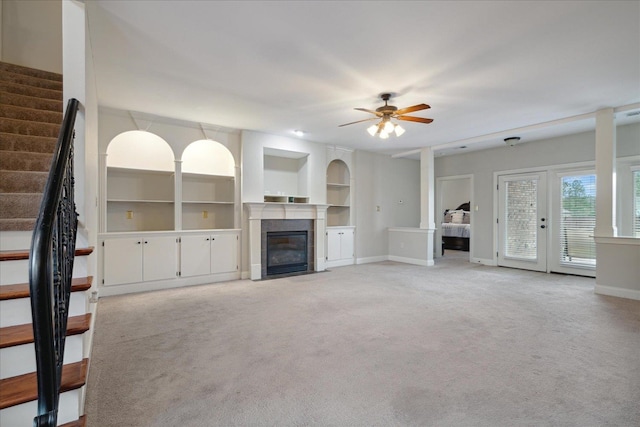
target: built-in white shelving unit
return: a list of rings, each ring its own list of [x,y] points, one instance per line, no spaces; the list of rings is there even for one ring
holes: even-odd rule
[[[327,213],[327,226],[343,226],[350,225],[350,220],[351,214],[350,210],[351,204],[351,181],[348,166],[341,160],[332,160],[327,167],[327,203],[329,206]]]

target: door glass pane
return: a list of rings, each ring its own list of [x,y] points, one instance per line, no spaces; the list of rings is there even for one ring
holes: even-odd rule
[[[634,216],[633,214],[634,222],[634,237],[640,237],[640,170],[634,171],[633,175],[634,195]]]
[[[505,256],[530,260],[537,260],[537,192],[538,180],[531,179],[516,181],[506,181],[506,201],[505,205],[506,209],[505,215],[506,221],[505,227],[506,233],[505,252]]]
[[[579,264],[595,266],[596,262],[595,243],[593,236],[595,225],[595,212],[596,178],[595,174],[567,176],[561,178],[562,193],[561,202],[560,234],[561,250],[561,262],[565,264]]]

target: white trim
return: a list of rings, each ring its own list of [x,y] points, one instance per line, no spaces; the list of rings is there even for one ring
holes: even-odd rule
[[[387,255],[383,255],[381,256],[365,257],[356,259],[356,264],[364,264],[380,262],[388,261],[389,260],[389,256]]]
[[[601,285],[596,284],[594,291],[595,294],[611,296],[630,299],[636,300],[640,300],[640,290],[635,290],[623,288]]]
[[[410,227],[391,227],[387,229],[390,232],[399,232],[414,233],[418,233],[427,234],[427,233],[435,231],[435,229],[422,228]]]
[[[493,259],[475,258],[470,258],[470,262],[472,263],[476,263],[489,266],[497,266],[497,261]]]
[[[228,273],[223,273],[212,275],[198,276],[186,278],[163,280],[165,281],[154,281],[133,283],[127,284],[106,286],[102,285],[98,287],[98,293],[99,297],[111,296],[125,294],[152,291],[177,288],[189,286],[212,284],[213,283],[226,281],[237,280],[241,277],[239,272],[232,272]]]
[[[600,237],[596,236],[594,237],[596,244],[602,244],[625,245],[633,245],[640,246],[640,238],[630,237],[626,236],[622,237],[621,236],[615,237],[609,237],[611,236]]]
[[[345,259],[330,261],[326,261],[326,268],[342,267],[343,266],[354,265],[356,259],[352,258],[347,258],[349,259]]]
[[[436,215],[441,215],[443,211],[442,200],[442,184],[446,181],[452,181],[465,179],[469,179],[469,192],[470,212],[472,213],[470,223],[470,232],[471,237],[469,243],[469,251],[470,259],[473,258],[474,251],[473,244],[473,233],[476,215],[472,214],[476,212],[475,207],[474,189],[475,185],[474,180],[474,174],[465,174],[463,175],[458,175],[438,177],[435,180],[435,192],[437,196],[435,203]],[[440,228],[441,221],[436,221],[436,229],[434,232],[434,258],[438,258],[442,257],[442,238]]]
[[[411,258],[395,256],[391,255],[387,258],[391,261],[394,261],[404,263],[423,266],[433,266],[435,261],[431,260],[427,260]]]

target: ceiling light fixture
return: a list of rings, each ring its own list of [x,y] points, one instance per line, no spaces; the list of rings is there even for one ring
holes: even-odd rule
[[[512,146],[513,146],[519,143],[521,139],[520,137],[515,136],[513,137],[509,137],[504,139],[504,141],[507,145]]]
[[[304,132],[300,130],[294,130],[293,132],[296,136],[300,137],[304,136]]]
[[[405,129],[399,125],[392,122],[389,118],[383,117],[381,121],[377,124],[371,125],[368,129],[367,127],[367,131],[372,137],[377,135],[382,139],[387,139],[390,134],[394,133],[398,137],[405,133]]]

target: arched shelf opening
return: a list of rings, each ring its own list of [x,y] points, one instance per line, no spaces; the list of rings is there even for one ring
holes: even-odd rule
[[[235,187],[235,163],[232,153],[221,143],[211,140],[199,140],[193,142],[186,147],[182,155],[182,230],[211,229],[226,229],[234,227]]]
[[[182,171],[188,173],[194,173],[208,175],[235,176],[235,162],[232,153],[221,143],[211,140],[199,140],[193,142],[186,147],[182,156]]]
[[[174,164],[174,154],[168,143],[160,137],[150,132],[136,130],[122,133],[113,138],[108,145],[107,150],[107,167],[112,167],[173,172],[175,167]]]
[[[168,143],[160,137],[150,132],[136,130],[122,133],[113,138],[108,145],[106,155],[106,232],[155,231],[174,230],[175,185],[175,172],[174,154]]]
[[[350,171],[348,165],[343,161],[339,159],[335,159],[328,164],[327,171],[327,203],[329,206],[327,213],[327,226],[346,226],[350,225],[351,187]]]

